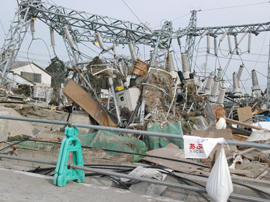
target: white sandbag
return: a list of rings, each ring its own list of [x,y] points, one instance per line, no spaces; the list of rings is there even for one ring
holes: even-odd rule
[[[220,118],[218,122],[216,124],[216,129],[226,129],[226,120],[224,118]]]
[[[208,157],[214,148],[215,148],[216,144],[220,143],[220,144],[225,142],[224,138],[203,138],[201,137],[184,135],[183,137],[184,141],[184,146],[185,158],[200,158],[200,159],[204,158],[208,158]]]
[[[206,185],[206,189],[209,196],[216,202],[227,202],[228,199],[230,195],[233,191],[233,185],[231,179],[230,172],[228,166],[227,160],[225,154],[224,148],[222,147],[219,155],[214,165],[210,174]]]

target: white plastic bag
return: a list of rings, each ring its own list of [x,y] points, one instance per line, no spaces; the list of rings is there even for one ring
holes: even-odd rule
[[[224,148],[222,147],[219,155],[214,165],[210,174],[206,185],[206,189],[209,196],[216,202],[227,202],[228,199],[230,195],[233,191],[233,185],[231,179],[230,173],[225,153]]]
[[[200,159],[204,158],[208,158],[208,157],[214,148],[215,148],[216,144],[225,142],[224,138],[204,138],[196,136],[191,136],[185,135],[183,136],[184,140],[184,146],[185,158],[200,158]]]

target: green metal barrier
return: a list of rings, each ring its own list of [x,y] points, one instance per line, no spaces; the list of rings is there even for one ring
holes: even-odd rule
[[[66,138],[63,139],[60,150],[54,177],[54,185],[61,186],[65,186],[67,182],[68,181],[72,180],[78,182],[78,183],[83,182],[85,178],[85,174],[83,170],[75,169],[69,169],[67,165],[68,165],[69,153],[72,152],[73,158],[73,164],[79,166],[83,166],[83,160],[80,139],[76,137],[79,135],[78,128],[72,127],[67,127],[66,126],[65,131]]]

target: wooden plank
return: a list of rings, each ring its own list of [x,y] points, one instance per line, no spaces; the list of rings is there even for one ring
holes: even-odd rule
[[[245,107],[237,108],[238,116],[240,122],[244,122],[245,123],[250,124],[254,123],[252,121],[252,108],[248,106],[249,107]]]
[[[163,148],[161,148],[149,151],[150,152],[146,152],[146,154],[163,157],[179,160],[183,161],[185,162],[178,162],[174,161],[166,160],[150,157],[146,157],[143,159],[149,162],[157,164],[162,166],[168,168],[178,171],[183,172],[190,173],[194,172],[203,167],[199,166],[199,162],[198,164],[197,162],[198,166],[189,163],[196,163],[192,160],[186,159],[184,157],[184,151],[178,148],[179,147],[171,143],[170,144]]]
[[[249,124],[243,123],[239,121],[234,120],[226,118],[226,121],[233,124],[236,124],[244,126],[248,128],[252,128],[258,130],[264,130],[268,132],[270,132],[270,130],[265,129],[255,126]]]
[[[67,84],[63,90],[63,93],[70,99],[77,104],[83,109],[92,117],[100,124],[98,125],[114,127],[117,125],[117,120],[111,116],[106,112],[104,110],[100,105],[95,99],[93,96],[92,96],[82,88],[79,84],[72,80],[69,80],[68,84]]]

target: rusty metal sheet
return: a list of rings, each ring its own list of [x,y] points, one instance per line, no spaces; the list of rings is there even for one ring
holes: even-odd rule
[[[253,123],[252,118],[252,108],[248,106],[249,107],[245,107],[237,108],[238,115],[239,121],[244,123],[251,124]]]
[[[100,124],[100,125],[105,126],[115,127],[117,124],[117,120],[110,115],[106,112],[104,110],[100,105],[95,99],[93,96],[92,96],[82,88],[79,84],[72,80],[70,80],[63,90],[63,92],[66,96],[77,104],[83,109]]]
[[[145,153],[150,155],[162,157],[174,159],[183,161],[185,162],[181,162],[166,160],[158,158],[150,157],[146,157],[143,159],[149,162],[157,164],[167,168],[182,172],[191,173],[203,168],[205,168],[198,165],[200,164],[198,163],[197,162],[198,166],[190,163],[195,163],[194,161],[187,159],[184,158],[184,151],[177,146],[171,143],[170,144],[163,148],[152,150]]]

